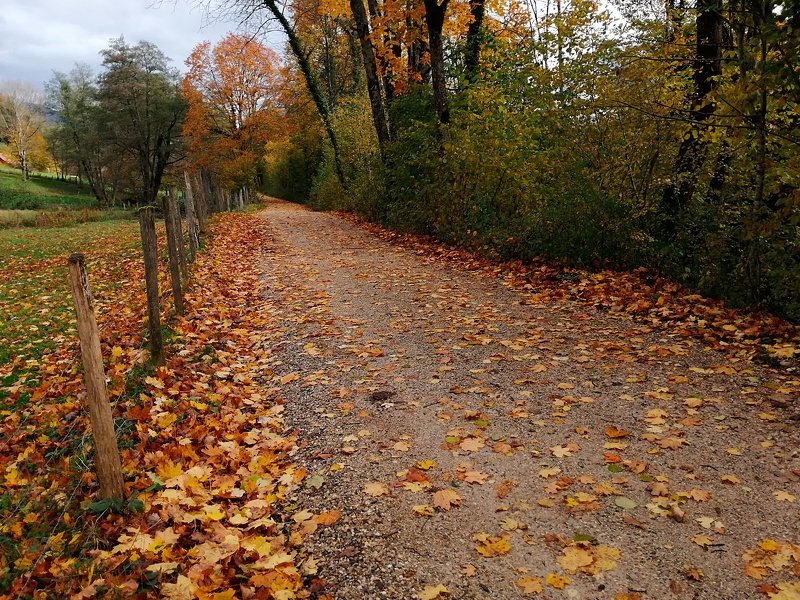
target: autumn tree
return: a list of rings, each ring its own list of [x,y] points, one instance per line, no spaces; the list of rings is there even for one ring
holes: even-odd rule
[[[182,132],[187,139],[189,155],[198,166],[216,173],[222,183],[233,188],[241,188],[260,183],[258,174],[266,145],[277,132],[279,115],[278,94],[282,83],[280,74],[281,62],[276,53],[248,36],[230,34],[214,46],[207,42],[198,45],[186,61],[188,70],[181,84],[181,92],[189,107]]]
[[[0,135],[6,139],[16,160],[23,174],[23,180],[27,180],[33,156],[37,153],[41,154],[46,144],[43,137],[43,133],[46,121],[43,113],[44,101],[44,94],[42,90],[30,84],[20,81],[9,81],[0,85]]]

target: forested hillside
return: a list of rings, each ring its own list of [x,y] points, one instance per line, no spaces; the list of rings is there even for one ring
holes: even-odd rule
[[[718,0],[637,2],[618,0],[604,6],[587,0],[397,2],[393,1],[294,0],[286,8],[270,0],[262,3],[233,1],[222,7],[259,25],[273,21],[288,35],[291,67],[282,97],[289,134],[287,140],[269,145],[269,193],[323,208],[353,211],[400,229],[434,234],[442,239],[505,258],[563,260],[581,267],[654,267],[682,283],[738,305],[760,306],[797,321],[800,316],[800,250],[798,246],[798,93],[798,3],[794,0]]]

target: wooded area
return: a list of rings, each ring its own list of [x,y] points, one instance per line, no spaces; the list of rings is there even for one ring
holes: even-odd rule
[[[297,68],[290,70],[283,101],[291,126],[288,138],[273,149],[268,190],[274,195],[311,203],[315,207],[353,211],[399,229],[433,234],[445,240],[507,259],[555,258],[581,267],[654,267],[685,284],[738,305],[762,306],[795,321],[800,315],[800,255],[798,251],[798,3],[791,1],[612,2],[604,7],[586,0],[525,2],[367,2],[348,2],[295,0],[285,8],[272,2],[228,2],[223,8],[259,23],[275,18],[288,35]],[[313,99],[314,112],[302,93],[290,93],[304,84]]]

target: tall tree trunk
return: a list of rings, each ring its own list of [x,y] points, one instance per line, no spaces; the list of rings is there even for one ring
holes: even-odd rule
[[[470,6],[470,10],[472,18],[467,33],[467,37],[465,45],[465,54],[464,58],[465,66],[465,76],[468,84],[473,82],[478,78],[481,47],[483,40],[483,21],[485,13],[485,0],[473,0]]]
[[[424,0],[425,10],[425,18],[428,30],[428,38],[431,63],[434,103],[439,123],[445,129],[441,132],[446,135],[445,131],[450,122],[449,105],[447,93],[444,66],[443,33],[444,20],[449,0],[444,0],[439,5],[436,0]]]
[[[353,15],[356,29],[359,39],[364,67],[368,92],[370,100],[373,123],[377,135],[382,161],[384,158],[385,145],[389,142],[389,131],[377,68],[374,50],[370,38],[370,33],[368,17],[362,0],[350,0],[350,5]]]
[[[696,188],[697,174],[705,161],[705,142],[702,133],[706,123],[715,110],[715,104],[707,98],[717,85],[716,77],[721,74],[722,53],[725,43],[724,22],[719,9],[719,0],[698,0],[697,5],[696,30],[696,54],[693,62],[694,74],[694,89],[692,95],[691,126],[681,142],[675,166],[675,179],[664,191],[662,202],[663,210],[668,219],[668,229],[674,230],[676,220],[684,208],[690,201]]]
[[[321,118],[334,154],[335,171],[340,184],[343,188],[347,189],[341,158],[341,154],[337,137],[334,131],[329,107],[322,92],[315,76],[311,69],[308,55],[304,50],[296,32],[283,13],[276,0],[263,0],[263,4],[278,22],[288,38],[291,50],[297,61],[309,92]]]

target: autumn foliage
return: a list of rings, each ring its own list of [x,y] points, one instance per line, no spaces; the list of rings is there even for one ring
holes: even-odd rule
[[[225,187],[232,189],[258,185],[263,174],[263,158],[265,145],[280,134],[280,116],[279,95],[282,84],[281,61],[276,53],[248,36],[230,34],[216,45],[206,42],[198,45],[186,61],[188,71],[182,82],[181,91],[189,106],[183,132],[188,144],[189,156],[195,165],[214,174]]]

